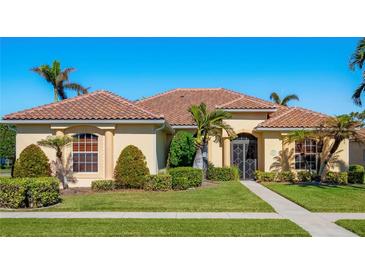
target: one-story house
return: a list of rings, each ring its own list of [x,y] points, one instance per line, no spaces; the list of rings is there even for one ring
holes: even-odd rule
[[[304,168],[303,158],[297,150],[298,145],[305,145],[305,156],[312,169],[316,169],[317,159],[317,143],[313,140],[307,140],[302,144],[288,144],[282,140],[289,131],[300,129],[309,130],[319,126],[329,116],[299,107],[286,107],[248,95],[222,88],[179,88],[136,101],[130,101],[108,91],[98,91],[57,102],[10,114],[3,116],[3,122],[15,124],[17,128],[16,147],[17,158],[25,147],[51,135],[69,135],[74,137],[74,142],[63,154],[71,159],[73,171],[78,181],[77,186],[88,186],[93,179],[111,179],[116,161],[122,149],[131,144],[137,146],[144,154],[151,174],[155,174],[166,167],[166,161],[170,142],[175,132],[183,130],[194,132],[196,128],[188,109],[191,105],[203,102],[211,109],[222,109],[232,114],[232,118],[227,120],[237,134],[237,138],[231,141],[223,132],[223,141],[219,144],[210,139],[208,147],[208,160],[217,167],[235,165],[239,167],[242,179],[252,179],[255,170],[269,171],[279,169],[284,165],[290,168],[299,170]],[[349,143],[347,139],[341,144],[336,161],[331,168],[338,171],[347,169],[349,162]],[[42,148],[51,161],[55,159],[55,152],[48,148]]]

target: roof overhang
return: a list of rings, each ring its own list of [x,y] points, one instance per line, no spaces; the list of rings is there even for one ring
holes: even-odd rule
[[[279,128],[270,128],[262,127],[258,127],[254,129],[257,131],[294,131],[298,130],[313,131],[319,129],[317,128],[298,128],[300,127],[294,128],[287,128],[283,127]]]
[[[197,129],[197,126],[191,125],[173,125],[172,128],[175,129]]]
[[[245,113],[250,112],[248,113],[257,112],[262,112],[266,113],[270,112],[269,113],[275,112],[278,110],[276,109],[232,109],[220,108],[220,109],[225,111],[228,112],[236,112],[236,113],[240,112],[238,113],[247,112]]]
[[[110,124],[114,123],[119,124],[164,124],[166,121],[163,119],[133,119],[111,120],[98,120],[94,119],[96,120],[2,120],[1,119],[0,124],[83,124],[87,123],[94,124]]]

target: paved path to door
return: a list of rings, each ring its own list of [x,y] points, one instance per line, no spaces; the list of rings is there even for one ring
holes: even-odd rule
[[[333,223],[338,219],[347,219],[354,214],[329,213],[329,217],[326,218],[327,213],[312,213],[306,209],[292,202],[267,188],[253,181],[244,181],[241,183],[262,199],[271,205],[279,215],[296,223],[312,235],[318,237],[323,236],[356,237],[357,235]],[[360,214],[356,214],[357,218],[361,217]],[[365,219],[365,213],[361,216]]]

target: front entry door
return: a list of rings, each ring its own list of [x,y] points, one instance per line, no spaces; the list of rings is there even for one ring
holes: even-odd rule
[[[257,168],[257,141],[253,135],[252,138],[248,138],[245,134],[245,136],[240,136],[236,139],[232,141],[231,146],[231,164],[238,167],[240,175],[240,179],[254,179],[254,174]]]

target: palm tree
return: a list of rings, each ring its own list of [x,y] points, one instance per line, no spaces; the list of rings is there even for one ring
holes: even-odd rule
[[[357,67],[361,70],[363,67],[365,60],[365,38],[362,38],[359,42],[354,53],[352,55],[350,61],[350,69],[354,71]],[[361,97],[362,93],[365,92],[365,71],[363,71],[363,80],[361,84],[359,86],[354,92],[352,96],[353,102],[357,105],[362,106]]]
[[[329,152],[324,155],[324,159],[321,163],[318,174],[322,177],[326,168],[330,162],[332,158],[336,153],[342,141],[346,139],[350,139],[361,143],[363,142],[358,133],[358,129],[362,124],[358,121],[354,120],[350,115],[339,115],[341,116],[330,117],[322,124],[321,129],[317,130],[317,135],[323,138],[327,138],[334,141],[333,142],[329,149]]]
[[[49,136],[45,139],[38,141],[38,145],[54,149],[56,152],[56,162],[54,163],[56,176],[59,178],[62,183],[64,189],[68,188],[67,177],[67,173],[68,173],[67,169],[64,164],[63,159],[63,151],[64,147],[68,146],[73,140],[70,136],[65,135],[63,136]]]
[[[287,106],[289,102],[295,100],[299,101],[299,97],[297,95],[293,94],[292,94],[285,96],[282,100],[280,97],[276,92],[272,92],[270,96],[270,99],[275,103],[280,105]]]
[[[78,95],[84,94],[88,93],[88,88],[84,88],[84,87],[77,83],[69,83],[69,74],[76,70],[73,68],[66,68],[61,71],[61,64],[57,61],[53,61],[52,66],[46,65],[42,65],[38,67],[33,68],[30,70],[38,74],[42,77],[48,82],[52,84],[54,91],[54,101],[56,102],[60,99],[62,100],[67,98],[66,94],[65,89],[70,89],[76,91]]]
[[[214,137],[216,142],[221,141],[222,135],[222,131],[225,130],[229,138],[234,138],[236,135],[234,131],[230,125],[227,124],[222,120],[231,118],[231,114],[228,113],[222,110],[218,110],[208,111],[206,104],[202,103],[199,105],[192,105],[188,110],[191,114],[193,119],[197,125],[197,129],[195,138],[195,142],[197,147],[197,151],[195,157],[193,167],[203,169],[204,174],[204,178],[205,178],[208,165],[207,150],[208,146],[208,142],[212,136]]]

